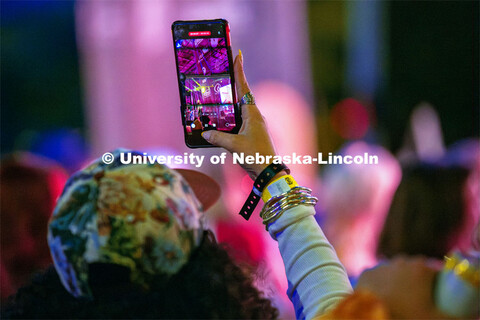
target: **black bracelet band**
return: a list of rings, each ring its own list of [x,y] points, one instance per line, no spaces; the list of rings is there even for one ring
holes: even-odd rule
[[[254,183],[253,188],[241,210],[239,214],[247,220],[249,220],[261,197],[263,190],[276,174],[284,170],[289,174],[290,170],[286,165],[282,164],[277,164],[271,163],[268,167],[264,169],[261,173],[256,179]]]

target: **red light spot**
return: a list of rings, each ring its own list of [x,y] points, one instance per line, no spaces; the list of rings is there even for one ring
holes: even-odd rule
[[[368,110],[358,101],[352,98],[347,98],[336,104],[333,108],[330,115],[330,121],[334,131],[338,133],[343,139],[358,139],[364,137],[370,124]]]

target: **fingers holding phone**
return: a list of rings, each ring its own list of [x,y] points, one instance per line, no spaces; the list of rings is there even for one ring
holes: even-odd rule
[[[271,155],[277,155],[265,121],[258,108],[255,104],[244,104],[242,107],[242,126],[238,134],[234,135],[217,131],[211,131],[203,132],[202,135],[209,143],[226,149],[231,152],[242,153],[246,155],[254,155],[257,153],[264,156]],[[237,92],[240,99],[246,93],[251,92],[243,70],[243,58],[241,52],[235,59],[234,67],[235,73],[235,79]],[[242,166],[249,174],[254,179],[268,164],[245,164]]]

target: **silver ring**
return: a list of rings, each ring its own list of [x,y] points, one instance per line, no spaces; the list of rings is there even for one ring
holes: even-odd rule
[[[251,92],[248,92],[241,98],[240,102],[240,106],[247,104],[247,105],[251,105],[255,104],[255,99],[252,93]]]

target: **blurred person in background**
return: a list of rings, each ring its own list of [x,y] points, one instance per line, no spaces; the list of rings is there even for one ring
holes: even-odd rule
[[[397,160],[386,150],[380,146],[372,145],[362,142],[354,142],[343,148],[339,153],[354,156],[367,154],[378,156],[378,164],[329,165],[325,170],[322,176],[322,203],[325,216],[324,225],[326,235],[336,250],[340,260],[346,268],[350,278],[353,283],[363,270],[377,265],[376,250],[381,230],[393,196],[401,178],[401,169]]]
[[[436,288],[435,277],[440,267],[422,258],[412,258],[400,257],[381,264],[374,268],[364,271],[360,276],[354,293],[344,299],[332,310],[317,319],[405,319],[451,319],[448,315],[440,311],[434,301],[434,292]]]
[[[443,145],[438,119],[432,116],[432,107],[421,104],[412,117],[415,147],[409,154],[409,158],[402,157],[409,166],[405,169],[402,181],[395,195],[379,241],[380,258],[389,258],[373,268],[362,273],[355,288],[355,293],[343,300],[338,306],[322,317],[327,319],[350,318],[381,319],[454,318],[479,318],[478,300],[480,295],[479,270],[478,264],[480,257],[478,250],[479,229],[480,145],[476,139],[468,139],[455,144],[446,151]],[[352,194],[348,186],[336,188],[338,194],[346,193],[343,203],[348,206],[363,194],[373,195],[358,187],[358,194]],[[325,176],[325,204],[329,206],[328,195],[335,191],[335,182],[329,182]],[[346,249],[359,246],[354,243]],[[439,260],[448,255],[444,263]],[[336,235],[332,233],[332,244]],[[359,238],[359,243],[364,243],[363,239]],[[338,251],[341,258],[341,246]],[[382,222],[375,225],[382,227]],[[329,216],[327,215],[327,232]]]
[[[480,215],[480,145],[478,139],[466,139],[455,143],[446,150],[439,118],[433,106],[422,102],[412,113],[409,130],[404,147],[398,155],[404,167],[402,180],[396,192],[382,231],[377,251],[378,257],[390,259],[361,275],[356,290],[366,289],[380,297],[389,308],[392,318],[479,318],[480,277],[479,262],[480,261],[478,224]],[[446,259],[443,264],[439,259]]]
[[[480,306],[478,302],[480,298],[480,256],[479,251],[471,251],[467,253],[454,253],[445,258],[445,263],[435,259],[418,256],[399,255],[391,259],[384,261],[375,267],[365,271],[361,274],[355,288],[355,292],[344,299],[333,309],[323,315],[320,319],[478,319],[480,315]],[[479,238],[475,238],[474,248],[479,249]],[[477,225],[477,236],[479,229],[479,225]]]
[[[451,251],[457,249],[468,252],[472,244],[473,230],[479,218],[478,196],[478,187],[479,183],[478,168],[472,171],[459,167],[443,167],[432,165],[419,165],[405,170],[403,178],[394,197],[393,201],[382,231],[377,251],[379,257],[393,258],[398,255],[421,255],[434,258],[441,259]]]
[[[390,260],[385,261],[374,268],[363,272],[355,289],[356,294],[373,294],[374,302],[370,301],[370,306],[367,310],[376,311],[378,316],[378,306],[383,307],[390,319],[478,319],[480,315],[480,256],[479,251],[464,253],[457,252],[449,255],[443,263],[438,260],[421,256],[410,256],[400,255]],[[341,309],[339,304],[337,315],[345,315],[353,310]],[[357,305],[350,303],[351,309],[358,308],[358,299],[356,299]],[[476,249],[480,243],[476,238]],[[371,316],[368,318],[380,318]]]
[[[420,255],[441,259],[452,250],[467,252],[472,248],[473,230],[480,217],[480,143],[478,139],[472,138],[457,141],[447,149],[445,146],[440,118],[434,106],[423,101],[415,107],[411,114],[403,145],[398,155],[404,171],[403,178],[396,193],[382,232],[377,252],[380,257],[391,258],[399,254]]]
[[[64,169],[51,160],[28,153],[18,152],[1,158],[0,170],[1,216],[1,245],[2,285],[1,295],[2,301],[28,281],[33,272],[40,270],[51,264],[51,259],[46,238],[47,234],[47,225],[56,201],[67,179],[67,175]]]
[[[356,293],[367,294],[373,294],[373,300],[376,304],[376,313],[370,314],[370,319],[445,319],[450,318],[439,310],[434,301],[435,279],[436,275],[440,268],[437,264],[429,262],[425,258],[413,257],[398,257],[362,273],[355,288]],[[379,310],[384,312],[379,315]]]
[[[423,299],[431,305],[432,298],[439,309],[447,315],[462,318],[479,318],[480,278],[480,269],[479,232],[478,225],[480,208],[479,203],[480,162],[477,161],[471,169],[457,166],[443,167],[436,165],[421,165],[405,170],[403,179],[396,193],[381,236],[378,249],[379,257],[394,259],[411,259],[415,256],[422,256],[431,259],[445,259],[441,273],[438,267],[430,271],[431,264],[423,258],[423,263],[412,263],[412,274],[426,274],[426,278],[431,279],[433,274],[437,280],[429,284],[420,276],[417,286],[425,292],[424,297],[429,293],[430,300]],[[382,271],[373,271],[379,277],[386,277],[390,280],[394,271],[404,273],[398,284],[409,275],[402,269],[410,267],[401,263],[392,269],[386,268],[384,276]],[[399,307],[388,295],[388,291],[379,291],[381,295],[395,305],[396,312],[402,311]],[[374,279],[372,286],[379,286],[379,281]],[[414,311],[410,307],[404,307],[403,311],[407,310]],[[410,297],[403,295],[404,301]],[[407,313],[401,313],[405,317],[409,317]],[[419,304],[412,302],[412,307]]]

